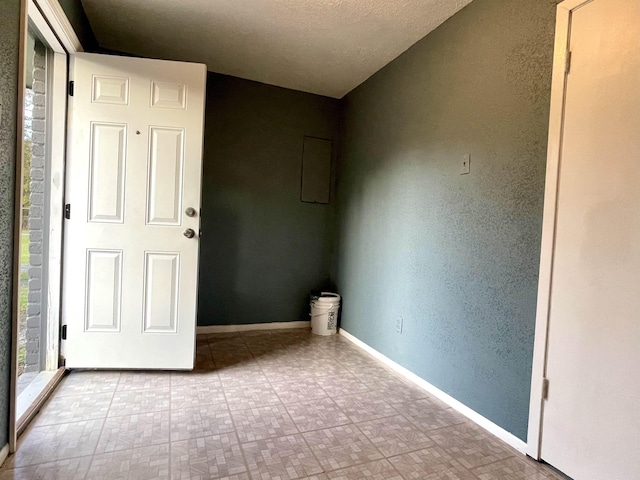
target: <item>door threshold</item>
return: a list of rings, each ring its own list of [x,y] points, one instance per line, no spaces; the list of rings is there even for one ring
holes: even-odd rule
[[[16,413],[17,419],[17,434],[18,436],[25,430],[32,418],[36,415],[63,377],[66,372],[65,367],[60,367],[59,369],[50,371],[41,371],[20,394],[17,399],[17,409]]]

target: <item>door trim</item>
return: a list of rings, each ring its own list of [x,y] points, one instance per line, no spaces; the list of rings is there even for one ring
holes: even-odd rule
[[[594,0],[566,0],[557,6],[550,109],[545,188],[540,261],[533,357],[527,443],[527,454],[537,460],[541,460],[542,426],[544,405],[543,392],[543,381],[546,375],[548,332],[556,232],[558,186],[565,107],[566,74],[567,56],[569,44],[572,12]]]
[[[20,264],[20,239],[22,219],[22,163],[24,151],[24,110],[26,83],[26,78],[25,74],[28,26],[27,0],[22,0],[20,7],[20,33],[18,67],[18,86],[16,106],[16,128],[15,173],[13,252],[12,309],[11,336],[12,340],[11,349],[11,356],[9,414],[9,453],[15,452],[17,441],[16,418],[18,347],[19,299]]]
[[[48,167],[45,181],[49,186],[46,202],[50,207],[43,226],[47,241],[45,245],[47,262],[43,265],[43,283],[47,289],[42,315],[41,336],[41,367],[47,370],[54,370],[58,368],[60,339],[59,338],[61,302],[61,267],[63,247],[63,233],[64,181],[53,182],[54,178],[65,179],[66,124],[67,120],[67,65],[68,53],[60,39],[58,33],[54,31],[34,0],[28,0],[28,11],[29,21],[48,45],[50,53],[47,57],[47,85],[49,93],[46,109],[46,160]]]
[[[9,454],[9,444],[5,444],[0,450],[0,465],[2,465],[4,461],[5,461]]]
[[[66,86],[67,78],[66,55],[82,51],[82,47],[72,27],[57,0],[21,0],[21,17],[19,71],[17,99],[17,126],[15,207],[14,224],[13,293],[12,345],[11,358],[9,418],[9,438],[8,451],[12,453],[16,451],[18,433],[17,418],[17,394],[18,319],[20,258],[20,227],[22,223],[22,210],[21,206],[22,192],[22,169],[24,118],[23,106],[24,102],[26,51],[26,40],[30,23],[37,29],[54,53],[50,67],[53,67],[53,78],[49,77],[48,82],[54,86],[52,93],[59,92],[58,97],[49,102],[47,114],[51,120],[47,127],[48,159],[51,163],[52,174],[61,172],[64,179],[64,158],[66,143]],[[51,318],[53,308],[58,308],[57,318],[59,319],[60,278],[57,278],[58,296],[50,289],[48,293],[52,300],[43,316]],[[61,257],[62,251],[61,247],[62,233],[58,231],[59,241],[50,243],[50,263]],[[57,221],[52,212],[50,226]],[[51,197],[51,207],[59,199]],[[60,200],[59,211],[63,209],[63,199]],[[59,249],[56,255],[51,255],[54,248]],[[48,270],[56,272],[54,268]]]
[[[34,400],[26,411],[17,420],[16,427],[17,435],[20,436],[24,431],[35,416],[40,410],[58,385],[62,380],[67,371],[64,367],[59,367],[52,375],[51,379],[40,393]]]
[[[68,54],[84,51],[81,43],[64,11],[57,0],[30,0],[30,3],[35,2],[39,10],[50,25],[50,29],[54,32],[64,47]]]

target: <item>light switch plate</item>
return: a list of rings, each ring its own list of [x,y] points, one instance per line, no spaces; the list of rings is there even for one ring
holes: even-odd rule
[[[471,173],[470,172],[470,154],[466,154],[462,157],[460,169],[461,167],[460,174],[462,175]]]

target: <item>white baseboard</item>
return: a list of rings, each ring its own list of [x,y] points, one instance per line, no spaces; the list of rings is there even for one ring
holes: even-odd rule
[[[339,334],[389,367],[433,396],[439,399],[506,443],[525,455],[527,448],[527,444],[517,437],[478,413],[407,369],[403,367],[341,328]]]
[[[271,330],[284,329],[307,328],[311,328],[310,321],[294,321],[290,322],[276,322],[251,324],[225,325],[197,326],[197,334],[221,333],[246,331],[255,330]]]
[[[6,459],[8,455],[9,451],[9,444],[7,444],[1,449],[0,450],[0,468]]]

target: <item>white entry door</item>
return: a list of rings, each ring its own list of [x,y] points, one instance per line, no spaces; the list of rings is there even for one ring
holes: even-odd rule
[[[557,218],[550,305],[547,362],[548,396],[543,412],[541,458],[576,480],[640,480],[640,0],[592,0],[571,12],[569,45],[571,56],[570,70],[566,78],[565,108],[558,187]]]
[[[69,108],[66,199],[68,218],[65,222],[65,241],[63,275],[63,323],[67,331],[61,348],[68,368],[189,369],[193,367],[195,342],[203,133],[206,69],[205,65],[92,54],[78,54],[71,57],[70,77],[74,83]]]

